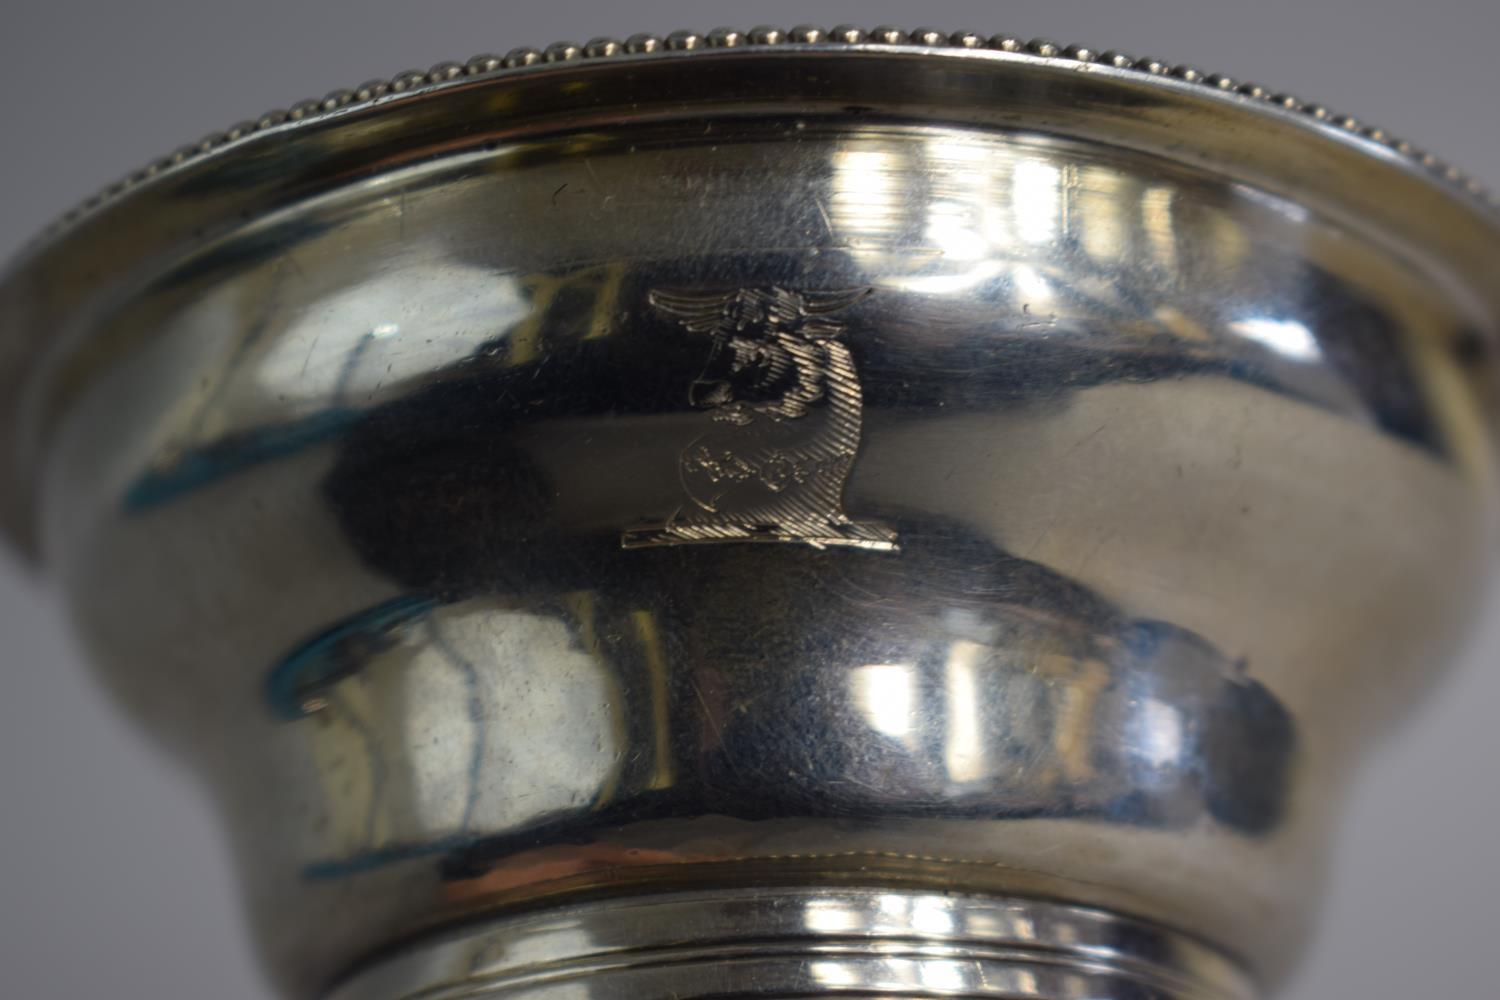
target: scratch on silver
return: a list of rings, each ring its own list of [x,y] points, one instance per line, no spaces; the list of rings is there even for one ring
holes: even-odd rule
[[[653,290],[647,298],[653,307],[693,334],[708,334],[712,345],[702,372],[687,390],[690,405],[710,411],[713,427],[692,440],[679,455],[678,471],[685,502],[667,521],[630,528],[621,538],[625,548],[680,544],[744,541],[802,542],[816,547],[846,546],[889,551],[898,549],[896,532],[880,522],[852,520],[843,510],[843,495],[861,444],[863,392],[850,349],[842,340],[848,327],[837,315],[873,292],[870,288],[801,292],[770,286],[711,292]]]

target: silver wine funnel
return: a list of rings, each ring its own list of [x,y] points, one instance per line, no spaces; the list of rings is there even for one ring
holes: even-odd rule
[[[263,960],[287,997],[350,1000],[903,997],[1244,1000],[1274,992],[1306,941],[1341,787],[1366,746],[1435,676],[1480,596],[1496,526],[1500,214],[1472,182],[1384,132],[1260,87],[1149,60],[1002,37],[804,28],[604,40],[442,65],[302,103],[183,148],[93,199],[32,245],[0,282],[0,491],[8,536],[57,582],[100,675],[118,700],[199,774],[228,831]]]

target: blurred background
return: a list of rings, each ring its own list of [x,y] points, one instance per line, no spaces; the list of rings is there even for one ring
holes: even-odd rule
[[[983,0],[738,2],[722,0],[559,0],[523,5],[486,0],[261,0],[233,3],[222,0],[7,0],[0,39],[0,164],[0,257],[7,257],[55,214],[144,162],[232,121],[376,76],[519,45],[689,27],[855,23],[1040,36],[1183,62],[1290,91],[1379,123],[1500,188],[1500,5],[1491,0],[1278,0],[1209,5],[1196,0]],[[269,996],[249,952],[221,837],[189,779],[120,718],[88,674],[42,581],[0,551],[0,993],[30,1000],[62,998],[265,1000]],[[1466,657],[1369,764],[1347,811],[1318,942],[1287,996],[1295,1000],[1494,996],[1493,919],[1500,907],[1500,870],[1494,832],[1499,822],[1500,597],[1492,594]]]

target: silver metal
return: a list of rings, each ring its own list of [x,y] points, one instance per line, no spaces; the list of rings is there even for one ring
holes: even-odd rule
[[[387,958],[335,990],[329,1000],[422,995],[423,1000],[472,1000],[476,997],[619,998],[711,995],[800,996],[849,994],[915,997],[1092,998],[1190,997],[1206,1000],[1244,1000],[1253,990],[1235,965],[1191,938],[1112,914],[1052,902],[929,893],[894,888],[763,888],[691,893],[665,893],[561,905],[454,932]]]
[[[165,744],[194,762],[225,818],[261,950],[281,989],[301,998],[871,995],[1237,997],[1274,988],[1302,951],[1339,790],[1368,741],[1422,692],[1471,610],[1495,540],[1500,221],[1481,198],[1381,132],[1219,76],[1051,43],[843,28],[604,39],[401,74],[214,137],[103,198],[34,246],[0,284],[4,524],[60,584],[104,681]]]

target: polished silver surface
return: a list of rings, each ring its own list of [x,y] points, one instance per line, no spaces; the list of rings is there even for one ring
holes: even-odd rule
[[[335,990],[328,1000],[367,1000],[378,997],[444,1000],[535,997],[550,1000],[721,995],[765,997],[847,995],[923,998],[961,996],[1029,1000],[1183,997],[1195,1000],[1249,1000],[1254,989],[1234,965],[1192,938],[1110,913],[1045,901],[905,891],[826,887],[737,889],[705,893],[669,893],[564,905],[464,929],[394,954]]]
[[[1300,951],[1340,783],[1360,750],[1431,679],[1469,609],[1493,549],[1499,224],[1481,203],[1375,137],[1219,85],[1043,52],[764,40],[714,51],[681,45],[462,75],[308,113],[186,159],[39,244],[0,285],[16,444],[5,490],[10,531],[61,581],[88,646],[116,695],[201,769],[231,833],[263,952],[286,992],[312,996],[397,947],[458,925],[462,941],[513,941],[536,962],[591,962],[595,931],[567,937],[564,906],[590,928],[621,924],[630,948],[664,948],[640,910],[658,893],[695,892],[681,921],[706,927],[748,898],[803,912],[817,900],[944,899],[955,919],[1057,899],[1143,932],[1110,946],[1150,966],[1155,944],[1188,933],[1271,987]],[[828,993],[795,956],[763,976],[713,961],[669,988],[681,995]],[[1178,985],[1124,983],[1111,996],[1242,995],[1163,959]],[[1081,996],[1062,972],[1023,992],[1012,955],[976,995]],[[1036,946],[1077,965],[1073,924],[1047,921]],[[606,976],[569,982],[573,996],[640,995]],[[337,997],[395,997],[372,970]],[[444,949],[396,968],[440,969]]]

